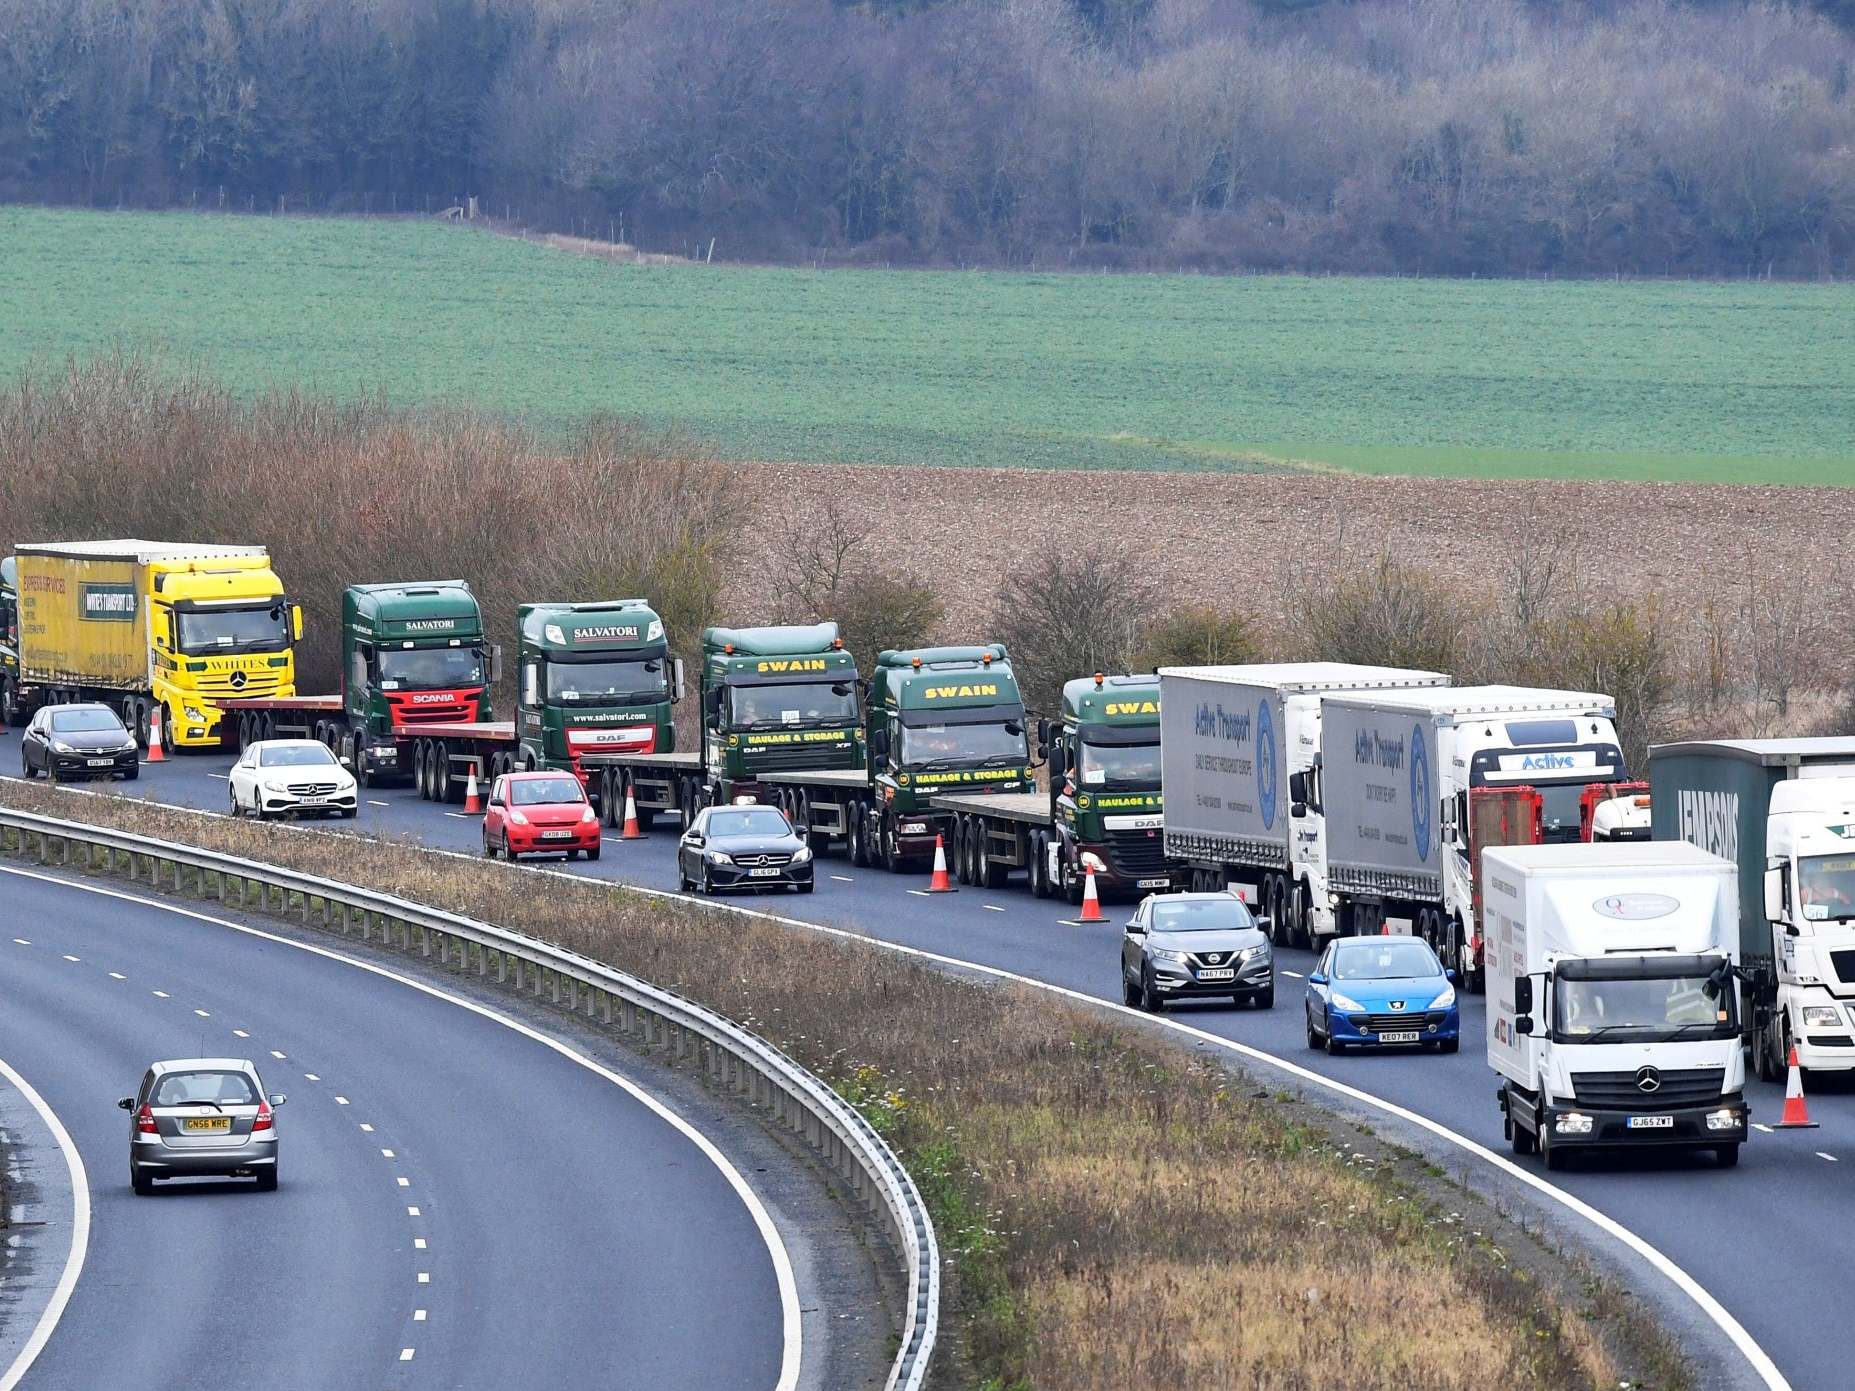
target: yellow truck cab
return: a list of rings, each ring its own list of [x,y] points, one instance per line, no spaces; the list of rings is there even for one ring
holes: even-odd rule
[[[98,700],[116,707],[140,742],[147,743],[150,711],[161,710],[163,745],[182,748],[218,745],[221,736],[218,700],[241,696],[290,696],[295,688],[293,645],[302,635],[301,608],[289,600],[264,548],[121,540],[19,545],[16,563],[19,643],[18,708],[72,700]]]

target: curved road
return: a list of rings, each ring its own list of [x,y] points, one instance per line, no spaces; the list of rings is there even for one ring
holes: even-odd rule
[[[1720,1300],[1798,1388],[1842,1387],[1855,1360],[1855,1331],[1839,1281],[1818,1274],[1843,1268],[1855,1205],[1855,1075],[1845,1080],[1812,1078],[1811,1110],[1821,1129],[1752,1135],[1736,1171],[1715,1171],[1708,1157],[1677,1155],[1586,1161],[1550,1180],[1656,1245]],[[1064,923],[1074,910],[1029,896],[1019,875],[1002,891],[964,887],[956,896],[927,896],[923,879],[853,867],[835,852],[820,858],[817,894],[749,899],[748,905],[825,925],[843,925],[890,941],[1017,973],[1119,1003],[1118,951],[1124,911],[1109,907],[1110,924],[1079,927]],[[1464,995],[1465,1046],[1458,1055],[1408,1054],[1330,1058],[1305,1049],[1300,1010],[1309,952],[1279,952],[1278,1004],[1271,1012],[1188,1003],[1168,1012],[1200,1029],[1261,1049],[1394,1102],[1496,1150],[1504,1150],[1493,1079],[1480,1043],[1485,1022],[1480,998]],[[478,820],[396,788],[365,790],[359,822],[325,824],[417,838],[433,848],[478,853]],[[675,892],[673,819],[640,842],[624,842],[609,832],[600,863],[550,861],[553,868]],[[217,812],[224,806],[226,757],[189,756],[144,769],[141,783],[111,785],[107,790]],[[1775,1121],[1782,1106],[1783,1088],[1749,1082],[1755,1125]],[[0,735],[0,767],[14,767],[17,734]],[[1537,1159],[1520,1161],[1545,1177]]]
[[[37,1089],[74,1137],[89,1175],[93,1207],[88,1260],[67,1310],[24,1385],[54,1391],[135,1385],[217,1388],[618,1387],[771,1391],[780,1377],[785,1312],[768,1243],[730,1182],[688,1137],[619,1086],[524,1033],[381,972],[175,911],[0,867],[0,961],[6,985],[0,1016],[0,1055]],[[261,1195],[247,1181],[160,1183],[150,1198],[132,1197],[126,1179],[127,1118],[116,1106],[153,1058],[202,1054],[253,1058],[269,1090],[289,1093],[279,1114],[281,1189]]]

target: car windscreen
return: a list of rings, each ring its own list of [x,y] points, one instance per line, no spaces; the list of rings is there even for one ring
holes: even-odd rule
[[[306,744],[259,749],[259,767],[297,767],[324,766],[337,763],[334,756],[325,746]]]
[[[718,812],[711,815],[708,822],[708,833],[714,837],[779,837],[791,834],[791,828],[782,813],[773,809],[747,810]]]
[[[1553,1023],[1555,1036],[1570,1041],[1593,1041],[1601,1033],[1626,1036],[1634,1041],[1725,1036],[1738,1032],[1733,1020],[1732,989],[1707,995],[1708,975],[1695,974],[1670,977],[1629,978],[1555,979],[1553,983]]]
[[[549,661],[546,666],[548,699],[550,703],[566,705],[660,702],[669,698],[667,663],[661,658],[644,659],[618,659],[584,662]]]
[[[1156,902],[1152,911],[1153,929],[1158,932],[1229,931],[1248,929],[1255,926],[1255,919],[1245,904],[1235,898],[1226,900],[1191,900],[1172,903]]]
[[[545,778],[515,780],[509,784],[511,803],[517,806],[582,802],[586,799],[580,784],[575,778],[562,776]]]
[[[150,1102],[153,1106],[166,1107],[203,1103],[213,1103],[219,1105],[251,1105],[257,1102],[258,1096],[248,1077],[240,1072],[220,1070],[194,1070],[164,1074],[156,1083]]]
[[[289,644],[285,607],[281,604],[262,608],[187,610],[177,613],[181,651],[192,654],[229,651],[279,651]]]
[[[1022,724],[1017,719],[979,722],[938,722],[904,723],[901,728],[900,758],[904,767],[920,769],[974,765],[1004,766],[1027,761],[1027,747]]]
[[[1798,861],[1799,894],[1804,918],[1811,921],[1839,920],[1855,917],[1855,856],[1843,855],[1801,856]]]
[[[482,658],[473,647],[419,649],[380,649],[377,656],[380,685],[382,691],[451,689],[483,685],[484,679]]]
[[[1381,938],[1363,945],[1349,945],[1333,954],[1332,977],[1337,980],[1397,979],[1436,976],[1443,974],[1440,963],[1429,947],[1420,940]]]
[[[119,734],[126,734],[124,727],[113,712],[101,709],[80,709],[53,712],[50,716],[50,729],[56,733],[112,732]]]
[[[857,721],[857,703],[854,684],[846,680],[837,682],[795,682],[772,685],[728,687],[728,715],[730,727],[740,729],[853,724]]]
[[[1077,782],[1081,787],[1092,788],[1110,786],[1157,787],[1160,782],[1160,746],[1158,742],[1147,744],[1096,744],[1083,740],[1080,745],[1077,761]]]

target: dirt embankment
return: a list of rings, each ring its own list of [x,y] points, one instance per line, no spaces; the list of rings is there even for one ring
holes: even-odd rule
[[[950,628],[975,636],[991,611],[997,574],[1052,539],[1139,555],[1172,597],[1246,612],[1278,635],[1289,626],[1294,572],[1351,558],[1375,558],[1381,550],[1434,571],[1468,594],[1500,586],[1520,549],[1552,550],[1564,561],[1558,583],[1594,599],[1656,595],[1674,620],[1693,620],[1707,595],[1732,595],[1751,573],[1767,584],[1816,586],[1829,624],[1822,640],[1842,650],[1855,630],[1848,538],[1855,534],[1855,490],[1615,483],[1506,482],[1290,473],[1104,472],[743,464],[752,478],[750,520],[757,536],[729,581],[723,608],[743,616],[765,605],[759,578],[777,560],[772,538],[793,514],[812,513],[833,497],[866,525],[898,562],[939,584]]]

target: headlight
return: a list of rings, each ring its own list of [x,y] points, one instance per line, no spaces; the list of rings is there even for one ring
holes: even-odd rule
[[[1108,868],[1106,862],[1092,851],[1084,851],[1080,856],[1080,861],[1085,869],[1090,869],[1098,873],[1105,873]]]
[[[1246,962],[1268,956],[1272,949],[1267,943],[1242,949],[1238,954],[1239,960]]]
[[[1181,951],[1158,948],[1152,948],[1149,953],[1154,960],[1179,965],[1184,965],[1187,959],[1186,954]]]
[[[808,863],[812,858],[812,852],[808,846],[802,846],[793,854],[791,863],[796,864]]]
[[[1430,1009],[1443,1009],[1456,1005],[1456,989],[1452,986],[1447,986],[1431,1003]]]
[[[1709,1131],[1736,1130],[1742,1125],[1742,1115],[1735,1109],[1722,1109],[1707,1113],[1706,1122]]]
[[[1330,995],[1330,1001],[1333,1008],[1338,1010],[1350,1012],[1363,1012],[1363,1007],[1351,998],[1336,991]]]
[[[1592,1133],[1594,1122],[1593,1117],[1582,1113],[1571,1112],[1559,1116],[1555,1119],[1554,1128],[1557,1133],[1571,1135],[1587,1135]]]
[[[189,720],[195,722],[204,722],[206,718],[205,714],[194,706],[183,706],[183,714]]]
[[[590,822],[596,822],[598,818],[597,814],[590,805],[583,808],[581,819],[581,823]]]
[[[1841,1024],[1841,1018],[1837,1009],[1832,1006],[1804,1006],[1801,1011],[1804,1027],[1838,1028]]]
[[[54,752],[66,754],[74,754],[77,750],[73,747],[61,741],[54,739],[50,741],[50,746]]]
[[[525,826],[529,824],[528,819],[525,814],[516,809],[512,808],[508,812],[507,817],[508,821],[513,824]]]
[[[727,853],[715,850],[710,850],[705,853],[705,858],[710,864],[719,865],[729,865],[733,863],[731,856]]]

